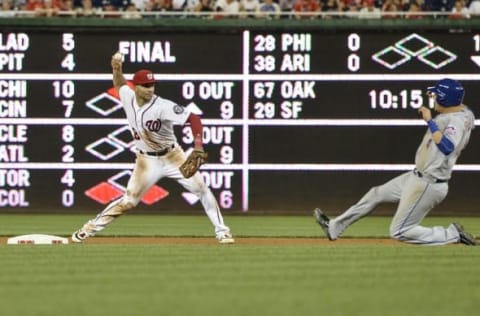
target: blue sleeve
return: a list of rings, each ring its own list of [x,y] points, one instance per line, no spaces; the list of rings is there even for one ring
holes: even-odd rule
[[[452,153],[455,147],[453,143],[447,137],[443,136],[442,137],[440,143],[436,144],[440,151],[447,156],[451,153]]]
[[[436,144],[440,151],[447,156],[453,151],[455,147],[451,140],[449,139],[443,135],[441,139],[440,143]],[[427,123],[432,134],[439,130],[438,126],[437,125],[434,120],[429,120]]]

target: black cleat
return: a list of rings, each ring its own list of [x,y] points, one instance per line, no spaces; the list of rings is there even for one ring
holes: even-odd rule
[[[454,226],[457,230],[460,236],[460,238],[459,242],[464,244],[467,245],[473,245],[471,246],[477,245],[477,242],[474,236],[466,231],[462,225],[458,223],[453,223]]]
[[[334,241],[333,240],[329,232],[329,222],[330,220],[327,215],[322,212],[319,208],[315,208],[317,209],[314,209],[313,214],[317,223],[319,224],[326,235],[330,241]]]

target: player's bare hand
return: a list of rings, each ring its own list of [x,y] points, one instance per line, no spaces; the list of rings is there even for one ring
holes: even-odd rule
[[[427,122],[432,119],[431,110],[428,108],[423,106],[418,109],[418,114],[419,112],[422,116],[423,120],[425,120]]]

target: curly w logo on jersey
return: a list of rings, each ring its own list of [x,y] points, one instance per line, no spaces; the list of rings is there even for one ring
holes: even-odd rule
[[[161,121],[158,119],[156,120],[149,120],[145,122],[145,124],[149,131],[154,131],[158,132],[160,129],[162,125]]]

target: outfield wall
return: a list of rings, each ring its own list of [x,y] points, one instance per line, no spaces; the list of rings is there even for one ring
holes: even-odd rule
[[[149,68],[156,72],[158,94],[201,114],[205,125],[204,138],[211,159],[201,172],[226,213],[305,214],[316,206],[339,211],[353,203],[370,188],[412,168],[415,151],[427,127],[415,111],[422,105],[431,106],[424,92],[426,87],[445,76],[461,80],[466,89],[465,103],[476,110],[480,94],[477,84],[480,66],[480,38],[478,20],[423,19],[414,21],[337,19],[327,20],[273,20],[169,18],[131,20],[117,19],[18,18],[0,20],[0,212],[96,212],[125,191],[134,158],[130,133],[125,127],[124,115],[111,84],[110,55],[119,50],[124,54],[124,71],[128,80],[136,69]],[[468,148],[462,154],[450,184],[449,196],[435,212],[440,215],[476,214],[479,200],[476,188],[480,175],[480,144],[475,130]],[[139,212],[188,213],[200,210],[199,202],[171,180],[165,179],[152,188],[139,205]],[[193,145],[189,129],[177,127],[177,138],[185,150]],[[391,213],[392,205],[379,208],[378,214]]]

